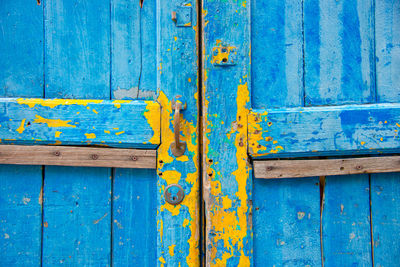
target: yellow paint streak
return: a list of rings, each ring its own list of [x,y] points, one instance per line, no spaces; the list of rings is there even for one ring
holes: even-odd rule
[[[57,131],[55,132],[55,136],[56,138],[60,137],[60,136],[62,132],[61,131]]]
[[[147,103],[146,110],[144,113],[144,115],[148,123],[152,129],[153,131],[153,135],[149,141],[148,142],[148,143],[153,144],[160,144],[161,129],[160,114],[161,113],[160,106],[158,103],[151,101],[145,101],[146,105]]]
[[[189,190],[185,190],[186,195],[182,203],[176,206],[166,203],[160,206],[159,232],[161,243],[167,242],[163,240],[163,214],[168,211],[172,216],[176,216],[176,220],[181,221],[181,226],[190,228],[191,234],[187,241],[189,245],[189,253],[186,259],[186,264],[182,263],[182,265],[195,266],[199,266],[199,227],[198,223],[199,219],[199,196],[198,145],[196,140],[192,140],[192,137],[195,133],[198,137],[198,131],[197,122],[189,122],[182,116],[180,121],[181,125],[181,140],[186,142],[187,150],[184,156],[177,158],[171,154],[170,147],[171,143],[174,142],[173,123],[173,112],[171,102],[164,93],[161,90],[157,101],[161,106],[161,139],[163,140],[157,150],[158,154],[157,169],[161,186],[159,187],[162,194],[164,191],[164,184],[168,185],[173,183],[186,184],[190,185]],[[194,171],[183,176],[181,172],[177,170],[170,170],[171,165],[174,169],[182,164],[186,166],[195,165]],[[174,249],[180,251],[181,241]],[[181,209],[190,213],[181,213]],[[150,117],[145,115],[148,121]],[[178,161],[186,163],[177,163]],[[175,255],[169,257],[176,257],[176,253]]]
[[[70,120],[66,120],[68,121],[57,119],[47,119],[42,117],[38,115],[35,115],[36,119],[32,123],[47,124],[48,127],[70,127],[74,128],[77,126],[73,125],[71,125],[68,123],[72,121]]]
[[[110,134],[110,131],[108,130],[104,130],[104,133]]]
[[[18,100],[17,98],[17,103],[23,105],[21,104],[27,105],[31,108],[35,107],[36,105],[40,105],[40,106],[53,108],[57,106],[73,105],[77,105],[86,106],[89,104],[98,104],[103,102],[103,100],[96,100],[64,99],[43,99],[29,98],[25,99],[23,98],[19,98]]]
[[[98,112],[94,109],[91,110],[96,114],[98,114]]]
[[[174,244],[172,245],[170,245],[169,248],[169,253],[172,258],[174,255],[174,249],[176,245]]]
[[[24,132],[25,128],[24,126],[25,124],[26,119],[23,119],[21,122],[20,126],[18,126],[20,127],[16,129],[17,132],[21,134]]]
[[[86,138],[89,139],[95,139],[96,137],[97,136],[93,133],[85,133]]]
[[[121,108],[121,104],[130,103],[133,101],[131,100],[116,100],[112,101],[112,102],[116,108]]]
[[[115,135],[119,135],[125,133],[125,131],[119,131],[121,132],[116,132]]]

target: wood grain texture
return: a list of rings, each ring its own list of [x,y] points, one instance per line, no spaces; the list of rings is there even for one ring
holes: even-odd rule
[[[203,89],[204,134],[203,139],[203,175],[205,209],[206,263],[210,266],[249,266],[253,263],[252,252],[253,243],[252,238],[251,209],[252,169],[248,163],[247,146],[247,114],[251,102],[250,55],[250,2],[245,0],[235,1],[219,1],[205,0],[203,4],[203,40],[204,48],[203,62],[204,66]],[[236,65],[228,66],[217,66],[212,63],[218,59],[212,51],[216,49],[223,49],[223,47],[236,47]]]
[[[304,29],[305,97],[305,106],[346,104],[355,103],[371,103],[375,101],[375,84],[374,73],[375,69],[374,52],[374,16],[373,11],[374,1],[370,0],[347,1],[325,0],[304,1]]]
[[[106,0],[95,1],[75,0],[73,1],[44,1],[45,9],[45,69],[46,89],[45,96],[48,98],[70,98],[93,99],[110,99],[110,2]]]
[[[265,108],[288,107],[303,106],[303,44],[302,25],[303,21],[302,6],[302,1],[298,0],[274,0],[272,1],[262,0],[251,1],[251,25],[252,37],[251,41],[252,101],[252,108]]]
[[[41,231],[42,195],[41,191],[42,183],[42,166],[22,166],[0,165],[0,253],[1,257],[0,262],[2,266],[40,266],[41,262]]]
[[[150,101],[134,101],[130,100],[122,101],[90,100],[56,99],[47,100],[39,99],[15,99],[0,99],[0,109],[1,113],[0,120],[0,136],[2,143],[33,144],[98,145],[104,145],[116,147],[143,148],[155,148],[160,142],[160,107],[158,103]],[[92,90],[89,86],[86,90]]]
[[[398,241],[398,237],[400,233],[399,220],[400,222],[400,207],[399,203],[400,189],[400,173],[390,173],[386,174],[375,174],[371,175],[371,208],[374,255],[374,260],[375,266],[392,266],[397,263],[400,255],[400,245]]]
[[[377,90],[377,96],[378,102],[400,102],[400,2],[396,0],[378,0],[375,5],[375,21],[376,62]]]
[[[92,168],[47,166],[45,174],[44,199],[43,238],[43,266],[51,266],[63,264],[74,265],[110,266],[111,218],[111,173],[109,168]]]
[[[255,180],[253,192],[253,212],[254,246],[253,252],[255,266],[321,266],[320,245],[320,213],[319,186],[318,177],[311,177],[306,179],[280,180]]]
[[[111,7],[112,65],[111,69],[112,73],[112,99],[155,99],[157,86],[156,61],[156,0],[150,0],[142,1],[111,0]],[[157,266],[157,223],[156,219],[157,211],[157,194],[162,192],[157,191],[157,180],[156,171],[152,169],[128,169],[114,168],[113,173],[113,194],[112,205],[113,209],[112,228],[112,266]],[[156,167],[155,160],[152,168]]]
[[[266,179],[277,178],[284,178],[307,177],[311,175],[323,176],[342,175],[370,173],[383,173],[400,171],[400,156],[386,156],[384,157],[350,158],[340,159],[295,160],[256,160],[253,162],[254,166],[254,174],[255,178],[262,178]]]
[[[5,1],[1,3],[0,14],[0,23],[1,27],[0,42],[2,44],[0,48],[0,64],[1,68],[0,75],[0,97],[41,97],[43,93],[44,80],[43,71],[43,6],[31,1],[30,5],[23,0]]]
[[[269,158],[273,157],[316,156],[320,155],[367,154],[386,152],[398,152],[400,141],[398,135],[400,116],[400,104],[373,104],[371,105],[352,105],[332,107],[319,107],[265,110],[254,110],[249,117],[249,150],[252,156]]]
[[[324,207],[322,217],[323,252],[324,266],[372,266],[371,245],[371,237],[369,199],[369,175],[362,175],[340,176],[332,176],[326,177]]]
[[[8,145],[0,145],[0,164],[38,165],[78,166],[99,167],[134,168],[141,168],[156,169],[156,151],[152,150],[122,149],[106,148],[59,146],[30,146]]]
[[[191,0],[183,2],[179,0],[166,1],[162,0],[157,0],[157,84],[159,90],[158,101],[161,106],[161,143],[157,150],[158,159],[157,174],[157,266],[200,266],[200,211],[199,140],[199,118],[198,109],[199,105],[198,76],[198,59],[196,37],[199,29],[197,23],[197,1]],[[180,140],[186,142],[187,148],[184,154],[180,157],[175,157],[171,152],[170,146],[174,141],[173,118],[174,114],[171,101],[178,97],[187,104],[187,108],[181,113],[180,126]],[[164,188],[171,184],[180,184],[185,192],[185,197],[182,203],[176,206],[167,203],[164,198]],[[190,10],[192,17],[191,26],[179,27],[170,15],[175,10],[178,15],[183,10]]]
[[[156,207],[157,201],[155,195],[157,191],[156,182],[156,171],[148,169],[115,169],[113,183],[113,217],[112,221],[113,225],[113,266],[155,266],[156,261],[157,243],[157,230],[156,215],[157,211]]]
[[[118,0],[111,0],[111,17],[111,60],[112,82],[111,86],[113,99],[156,99],[156,90],[157,86],[156,73],[156,9],[155,0],[144,1],[142,7],[140,1]]]

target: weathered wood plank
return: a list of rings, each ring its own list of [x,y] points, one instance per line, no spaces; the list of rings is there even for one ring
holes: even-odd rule
[[[200,81],[198,81],[198,43],[196,43],[198,29],[197,20],[197,1],[193,0],[186,1],[176,0],[167,1],[163,0],[156,0],[157,20],[157,86],[159,90],[158,102],[160,103],[162,112],[161,119],[161,134],[162,142],[157,150],[158,159],[157,174],[157,266],[200,266],[200,253],[201,249],[200,240],[200,203],[199,146],[199,92]],[[171,101],[182,95],[181,100],[187,103],[187,108],[181,113],[180,128],[180,140],[186,143],[187,147],[184,155],[177,157],[172,154],[170,147],[174,139],[173,120],[174,112]],[[171,184],[180,184],[185,192],[185,198],[181,204],[174,206],[166,202],[164,198],[164,189]],[[176,11],[179,16],[183,17],[182,10],[186,10],[187,14],[191,13],[191,22],[189,21],[187,26],[180,26],[172,19],[171,12]]]
[[[252,40],[251,47],[252,81],[252,108],[265,108],[288,107],[303,106],[303,44],[302,23],[303,17],[301,0],[256,0],[251,2],[252,7],[251,14]]]
[[[105,0],[97,1],[87,1],[83,0],[65,1],[55,0],[53,1],[45,1],[45,76],[46,83],[45,96],[50,98],[110,99],[110,2]]]
[[[399,152],[400,140],[398,133],[400,126],[400,104],[373,104],[371,105],[352,105],[332,107],[319,107],[264,110],[255,110],[249,114],[249,150],[252,156],[269,158],[274,157],[313,156],[322,155],[367,154],[389,152]]]
[[[219,1],[205,0],[203,4],[203,60],[204,66],[203,75],[203,112],[204,116],[203,129],[203,146],[204,150],[203,167],[204,180],[203,198],[205,202],[205,210],[206,262],[211,266],[249,266],[253,263],[252,252],[253,244],[252,235],[251,210],[252,168],[247,163],[247,120],[248,108],[251,102],[250,55],[250,2],[245,0],[235,1]],[[213,64],[219,57],[224,55],[230,57],[236,57],[236,64],[231,66],[220,66]],[[216,54],[212,51],[221,51],[221,54]],[[227,54],[222,53],[223,49],[227,49]]]
[[[113,266],[155,266],[156,261],[157,243],[157,224],[156,220],[157,206],[157,199],[155,195],[157,192],[156,182],[157,182],[155,170],[143,169],[144,170],[132,169],[115,169],[113,184],[113,232],[112,236],[113,240]]]
[[[51,266],[63,264],[72,265],[110,266],[111,223],[111,208],[110,204],[111,196],[111,169],[99,168],[94,168],[47,166],[45,174],[44,199],[43,238],[43,266]]]
[[[57,99],[0,99],[0,136],[2,143],[11,144],[53,144],[76,145],[104,145],[116,147],[143,148],[155,148],[160,142],[160,107],[158,103],[151,101],[137,101],[127,100],[121,101]]]
[[[381,0],[376,2],[375,7],[375,16],[376,26],[375,30],[376,42],[376,65],[377,87],[377,95],[378,102],[400,102],[400,2],[397,0]]]
[[[307,177],[311,175],[324,176],[357,174],[368,173],[383,173],[400,171],[400,156],[388,156],[384,157],[351,158],[337,159],[321,159],[299,160],[254,160],[254,174],[255,178],[262,178],[266,179],[277,178],[284,178]]]
[[[41,238],[42,190],[42,166],[22,166],[0,165],[0,245],[1,265],[6,266],[41,266],[40,258],[41,252]]]
[[[112,82],[111,86],[113,99],[156,99],[156,90],[157,86],[156,81],[156,17],[155,0],[143,1],[142,6],[140,1],[122,0],[112,0],[111,3],[111,48],[111,59]]]
[[[374,1],[370,0],[344,1],[328,0],[313,0],[304,2],[304,46],[305,54],[304,58],[305,66],[305,106],[346,104],[355,103],[375,103],[375,86],[374,73],[375,69],[374,54],[374,36],[373,11]]]
[[[307,179],[279,180],[255,180],[254,184],[253,199],[254,259],[254,266],[321,266],[320,245],[320,215],[319,184],[318,177],[312,177]]]
[[[324,205],[322,217],[322,233],[324,266],[328,267],[333,266],[372,266],[371,245],[370,211],[369,206],[369,175],[352,175],[350,176],[332,176],[326,177],[324,197]]]
[[[125,149],[107,148],[82,147],[60,146],[30,146],[8,145],[0,145],[0,164],[36,165],[78,166],[97,167],[137,168],[156,169],[156,150],[150,150]]]
[[[371,175],[371,208],[372,224],[374,255],[374,260],[375,266],[387,267],[396,265],[400,257],[400,245],[399,241],[400,229],[400,173],[389,173],[387,174],[375,174]]]
[[[1,68],[0,75],[0,96],[5,97],[41,97],[43,93],[44,80],[43,71],[43,5],[38,5],[36,1],[30,1],[29,3],[24,0],[17,0],[15,1],[2,1],[0,9],[0,23],[1,27],[0,42],[0,64]]]

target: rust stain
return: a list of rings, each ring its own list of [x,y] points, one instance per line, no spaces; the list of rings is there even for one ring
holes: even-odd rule
[[[105,214],[100,218],[97,220],[93,221],[93,224],[97,224],[102,220],[109,214],[107,213]]]
[[[41,5],[41,0],[37,0],[37,5]]]

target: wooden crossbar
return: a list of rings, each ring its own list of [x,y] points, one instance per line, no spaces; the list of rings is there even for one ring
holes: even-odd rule
[[[342,175],[370,173],[400,172],[400,156],[387,156],[383,157],[367,157],[357,158],[335,159],[297,160],[254,160],[254,174],[255,178],[269,179],[280,178],[287,178],[310,177],[321,176]]]
[[[11,145],[0,145],[0,164],[35,165],[47,165],[70,166],[101,167],[134,168],[143,168],[156,169],[156,150],[150,150],[128,149],[110,148],[88,147],[64,146],[33,146]]]

